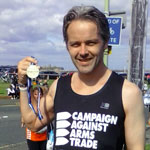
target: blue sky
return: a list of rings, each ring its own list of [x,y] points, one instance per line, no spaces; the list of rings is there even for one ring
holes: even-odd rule
[[[16,65],[19,60],[26,56],[33,56],[37,58],[39,62],[39,65],[44,66],[49,65],[63,67],[67,70],[71,70],[75,69],[71,61],[65,46],[62,35],[62,23],[63,17],[70,8],[75,5],[92,5],[98,7],[103,13],[104,9],[104,0],[42,0],[1,0],[0,3],[0,65]],[[120,0],[116,2],[116,0],[110,0],[110,7],[111,11],[126,11],[126,18],[127,22],[126,24],[126,28],[122,30],[121,40],[121,44],[118,46],[114,46],[112,50],[112,54],[108,58],[108,64],[109,68],[114,69],[127,69],[128,65],[129,41],[130,33],[132,2],[132,0]],[[146,58],[145,67],[150,69],[150,19],[148,20],[147,33]]]

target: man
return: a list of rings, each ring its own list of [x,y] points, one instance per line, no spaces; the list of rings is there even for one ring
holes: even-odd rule
[[[59,150],[61,149],[66,150],[94,149],[105,150],[122,150],[123,145],[125,144],[128,150],[144,150],[145,124],[142,97],[141,92],[136,85],[124,79],[120,76],[108,69],[103,62],[103,51],[107,48],[109,39],[109,29],[107,20],[103,13],[94,7],[86,6],[76,6],[71,9],[64,18],[63,33],[67,48],[71,58],[78,71],[65,77],[62,77],[53,82],[43,104],[41,100],[40,110],[44,118],[40,121],[28,106],[26,88],[21,88],[21,111],[27,127],[33,130],[38,130],[55,118],[56,121],[55,126],[55,140],[54,149]],[[30,57],[26,57],[18,63],[19,84],[26,85],[26,71],[31,62],[37,64],[36,60]]]

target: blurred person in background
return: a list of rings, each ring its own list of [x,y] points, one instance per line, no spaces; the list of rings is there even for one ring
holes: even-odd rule
[[[12,84],[11,83],[8,89],[7,87],[7,94],[11,99],[15,99],[16,95],[15,90],[15,86]]]
[[[28,128],[26,128],[26,137],[29,150],[46,150],[47,136],[47,126],[45,126],[45,127],[40,130],[41,131],[35,132],[33,131]],[[35,87],[33,90],[33,95],[31,99],[31,102],[33,106],[35,111],[37,112],[35,113],[38,113],[37,109],[38,101],[39,91],[40,93],[40,98],[42,98],[43,94],[43,89],[40,87]],[[21,127],[25,127],[24,121],[22,117],[21,118]]]

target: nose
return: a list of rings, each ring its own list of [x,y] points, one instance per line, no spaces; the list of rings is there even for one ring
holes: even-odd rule
[[[84,56],[88,54],[87,48],[85,44],[83,43],[81,44],[80,55],[83,56]]]

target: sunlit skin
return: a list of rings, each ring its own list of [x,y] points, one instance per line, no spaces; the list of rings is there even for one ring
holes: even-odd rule
[[[74,20],[69,26],[67,30],[68,39],[67,46],[69,53],[73,62],[77,69],[78,69],[79,73],[88,74],[92,73],[100,68],[102,68],[104,67],[103,60],[103,53],[107,46],[104,43],[102,39],[98,34],[98,30],[96,24],[90,21],[86,20]]]

